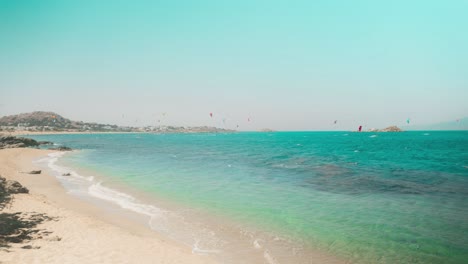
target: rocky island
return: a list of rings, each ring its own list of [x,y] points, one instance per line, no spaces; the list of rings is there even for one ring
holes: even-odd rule
[[[403,130],[396,126],[389,126],[389,127],[382,129],[371,129],[366,132],[403,132]]]

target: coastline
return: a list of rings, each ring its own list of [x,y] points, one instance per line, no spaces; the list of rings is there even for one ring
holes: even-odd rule
[[[3,134],[6,134],[14,136],[18,136],[39,135],[58,135],[65,134],[63,135],[74,134],[132,134],[147,133],[151,133],[149,132],[142,131],[138,132],[134,131],[130,132],[125,132],[121,131],[117,132],[111,131],[33,131],[22,130],[18,131],[14,131],[10,132],[3,131]]]
[[[47,155],[55,151],[22,148],[24,149],[6,149],[0,150],[0,174],[7,179],[17,181],[30,190],[30,194],[15,194],[12,201],[1,211],[2,213],[31,212],[44,214],[50,219],[39,224],[37,228],[44,231],[43,235],[22,243],[10,243],[8,248],[0,249],[0,258],[3,263],[132,263],[216,263],[209,257],[192,253],[190,248],[168,239],[162,237],[155,232],[150,232],[143,226],[136,225],[128,219],[107,215],[98,207],[69,195],[57,180],[46,171],[39,175],[24,174],[19,172],[38,168],[33,164],[33,160]]]

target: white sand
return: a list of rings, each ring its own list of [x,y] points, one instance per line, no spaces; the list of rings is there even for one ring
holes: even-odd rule
[[[99,208],[69,196],[55,178],[49,175],[44,171],[39,175],[24,174],[19,172],[37,169],[32,162],[36,158],[47,155],[51,151],[32,149],[5,149],[0,151],[0,175],[8,179],[15,180],[19,182],[30,190],[30,194],[16,194],[11,204],[0,212],[31,212],[44,213],[55,220],[43,222],[36,227],[51,233],[43,234],[38,238],[20,244],[10,243],[11,247],[6,249],[0,249],[0,263],[216,263],[213,259],[192,253],[190,248],[159,236],[158,234],[124,219],[116,219],[112,216],[106,215]],[[24,249],[23,246],[30,246],[32,249]]]

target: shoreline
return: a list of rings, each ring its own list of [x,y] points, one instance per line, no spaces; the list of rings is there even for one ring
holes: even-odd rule
[[[92,177],[85,195],[70,194],[76,198],[93,204],[101,209],[129,219],[134,223],[144,226],[149,231],[154,232],[188,246],[197,254],[211,255],[214,260],[223,263],[268,263],[272,264],[285,263],[308,263],[312,260],[322,263],[336,264],[341,263],[349,263],[338,256],[332,255],[310,245],[298,244],[294,238],[285,233],[257,225],[258,223],[238,221],[230,218],[226,215],[220,215],[206,209],[196,209],[187,204],[181,203],[156,194],[147,192],[114,179],[110,175],[88,168],[84,168],[74,162],[64,162],[61,158],[55,164],[60,168],[54,168],[54,173],[58,169],[62,172],[69,172],[73,175],[77,174],[81,177]],[[105,190],[98,196],[92,195],[91,189],[97,185]],[[76,190],[76,186],[69,186],[65,183],[61,183],[69,190]],[[119,198],[130,196],[130,200],[123,200]],[[64,182],[71,178],[65,177]],[[158,212],[153,215],[155,208]],[[56,177],[61,181],[61,177]]]
[[[75,198],[92,204],[109,213],[130,219],[132,223],[139,225],[144,229],[150,232],[154,232],[164,237],[190,247],[193,253],[212,256],[215,261],[222,263],[265,263],[272,264],[287,263],[309,263],[311,259],[332,264],[345,263],[337,257],[315,250],[300,253],[296,256],[290,255],[288,258],[288,249],[282,248],[286,242],[290,247],[292,242],[290,237],[277,234],[273,235],[268,231],[240,222],[235,221],[227,217],[204,210],[195,209],[185,204],[141,190],[134,186],[129,186],[114,180],[110,176],[89,168],[83,168],[76,164],[65,162],[60,158],[54,165],[71,172],[72,175],[77,174],[81,177],[94,177],[89,183],[88,193],[84,195],[69,194]],[[91,189],[97,185],[105,191],[97,197],[91,194]],[[67,190],[76,191],[76,186],[66,186]],[[121,199],[122,197],[131,196],[130,201]],[[58,176],[59,181],[67,181],[68,177],[61,180]],[[67,182],[61,182],[65,187]],[[270,242],[277,241],[279,244]],[[117,197],[112,196],[117,193]],[[290,262],[291,258],[295,261]]]
[[[126,229],[131,230],[138,226],[142,233],[153,233],[162,238],[191,249],[191,253],[209,256],[214,261],[224,263],[308,263],[312,260],[322,263],[348,263],[343,256],[331,254],[324,248],[320,248],[297,237],[292,236],[277,227],[268,227],[247,219],[238,219],[212,211],[207,208],[197,208],[159,195],[155,193],[146,193],[146,191],[119,181],[97,168],[91,168],[84,164],[71,162],[61,158],[67,152],[47,151],[33,163],[48,172],[68,198],[76,202],[86,203],[94,208],[93,216],[99,215],[101,219]],[[73,206],[72,210],[81,210],[81,206]],[[63,173],[71,173],[71,176],[63,177]],[[115,221],[124,217],[127,221]]]
[[[30,190],[30,194],[15,194],[12,201],[1,211],[2,213],[27,212],[43,213],[52,219],[39,224],[37,228],[44,230],[46,234],[35,239],[18,244],[10,243],[8,248],[0,248],[0,258],[3,263],[31,263],[35,262],[46,263],[128,263],[136,262],[143,263],[216,263],[213,259],[205,256],[192,253],[190,248],[177,242],[163,237],[155,232],[149,232],[144,226],[136,225],[128,219],[107,214],[100,208],[92,204],[69,195],[59,181],[46,170],[39,175],[24,174],[19,172],[37,169],[33,161],[56,151],[24,148],[20,149],[6,149],[0,150],[0,174],[7,179],[17,181]]]

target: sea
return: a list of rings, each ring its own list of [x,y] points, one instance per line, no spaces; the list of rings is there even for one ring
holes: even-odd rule
[[[331,132],[261,132],[174,134],[131,133],[119,134],[62,134],[29,136],[37,140],[51,141],[58,145],[70,147],[75,151],[53,153],[36,161],[39,165],[49,168],[69,194],[96,204],[115,216],[132,218],[135,224],[147,225],[148,230],[189,246],[194,254],[210,255],[221,263],[462,263],[468,263],[468,131],[414,131],[385,133],[335,131]]]

